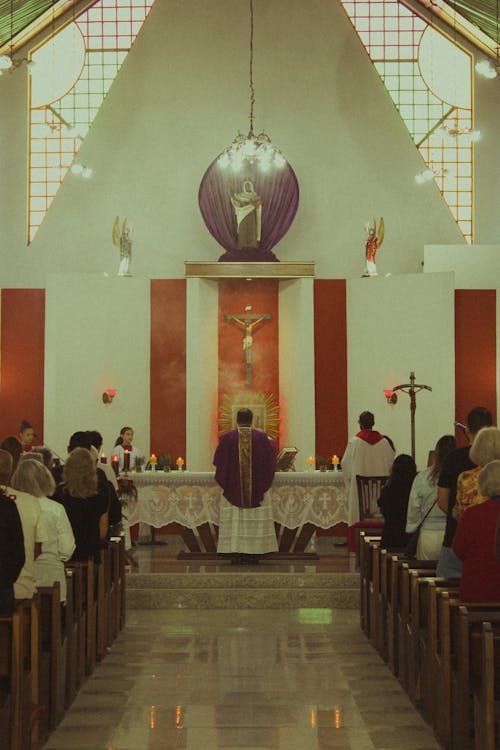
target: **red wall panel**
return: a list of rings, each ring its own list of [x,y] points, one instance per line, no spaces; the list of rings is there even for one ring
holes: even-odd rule
[[[273,394],[279,401],[279,340],[278,281],[263,279],[250,281],[235,279],[219,281],[219,404],[223,395],[248,390]],[[271,319],[256,329],[253,339],[253,369],[252,386],[247,388],[245,381],[244,355],[242,345],[244,330],[232,322],[226,320],[226,315],[244,313],[246,305],[251,305],[253,313],[271,313]]]
[[[497,406],[496,375],[496,290],[455,290],[455,413],[457,421],[465,423],[469,411],[476,406],[484,406],[492,412],[494,423],[496,423]]]
[[[151,326],[150,341],[151,345],[150,364],[150,447],[155,454],[168,453],[173,457],[186,455],[186,283],[184,279],[151,280]]]
[[[26,419],[33,424],[37,443],[43,443],[44,395],[45,304],[45,289],[3,289],[1,293],[1,322],[0,399],[0,440],[11,434],[17,434],[21,421]]]
[[[341,455],[347,443],[348,437],[347,398],[347,331],[346,308],[346,280],[332,280],[316,279],[314,285],[314,328],[315,350],[315,401],[316,423],[316,455],[327,458],[333,454]]]

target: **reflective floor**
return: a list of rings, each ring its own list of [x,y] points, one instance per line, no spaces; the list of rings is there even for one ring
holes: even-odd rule
[[[360,631],[357,610],[308,609],[284,610],[241,610],[135,610],[128,612],[127,625],[106,657],[84,685],[61,725],[45,744],[45,750],[249,750],[404,750],[436,750],[439,746],[397,682]]]

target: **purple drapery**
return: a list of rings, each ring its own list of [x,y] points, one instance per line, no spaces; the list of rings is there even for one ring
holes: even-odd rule
[[[281,239],[291,226],[298,208],[299,198],[299,190],[297,178],[291,166],[287,163],[281,168],[271,168],[269,172],[261,172],[256,166],[251,166],[237,174],[231,171],[230,166],[223,170],[217,162],[218,156],[205,172],[200,185],[198,198],[201,214],[209,231],[216,240],[226,251],[218,260],[225,261],[277,261],[272,249]],[[255,191],[262,199],[262,221],[260,248],[238,249],[237,226],[235,212],[230,200],[231,195],[241,192],[244,179],[250,179],[253,183]]]

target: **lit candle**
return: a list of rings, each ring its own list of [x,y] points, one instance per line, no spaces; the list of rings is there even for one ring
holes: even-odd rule
[[[124,460],[123,467],[125,472],[127,472],[130,468],[130,451],[125,449],[124,452]]]
[[[156,470],[157,461],[157,457],[153,452],[149,458],[149,463],[150,469],[154,471]]]
[[[112,453],[111,458],[111,465],[115,473],[115,475],[118,475],[119,471],[119,460],[117,455]]]
[[[103,464],[105,464],[107,463],[107,459],[106,454],[102,453],[100,458],[100,462]]]
[[[182,471],[182,468],[184,464],[184,462],[183,458],[179,457],[176,461],[177,469],[178,471]]]
[[[334,470],[338,470],[338,465],[340,461],[339,457],[335,454],[332,457],[332,463],[334,467]]]
[[[309,456],[307,460],[309,465],[311,471],[314,468],[315,464],[315,459],[313,456]]]

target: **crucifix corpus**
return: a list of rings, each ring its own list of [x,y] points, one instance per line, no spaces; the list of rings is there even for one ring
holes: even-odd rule
[[[246,305],[244,314],[227,314],[226,319],[235,324],[244,331],[242,343],[243,347],[243,357],[245,369],[245,383],[248,388],[252,385],[252,371],[253,349],[253,336],[257,328],[259,328],[272,318],[271,314],[253,314],[251,305]]]
[[[416,400],[416,394],[422,390],[432,391],[431,387],[425,384],[416,384],[413,370],[410,374],[410,384],[401,384],[392,388],[393,392],[400,391],[407,393],[410,397],[410,411],[411,433],[411,454],[414,460],[415,458],[415,422]]]

